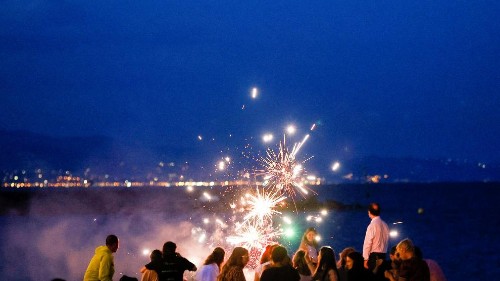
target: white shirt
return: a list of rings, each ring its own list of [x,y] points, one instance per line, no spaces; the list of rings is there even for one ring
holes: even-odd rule
[[[389,236],[389,229],[386,223],[378,216],[375,216],[371,221],[367,228],[367,229],[363,246],[363,256],[365,260],[368,260],[369,254],[373,252],[380,253],[385,253],[387,252]]]
[[[197,272],[195,278],[196,281],[216,281],[219,274],[219,267],[214,263],[206,265],[205,265],[198,271]]]
[[[258,274],[259,278],[261,277],[264,270],[264,266],[265,267],[271,264],[271,261],[269,261],[262,264],[259,264],[254,271],[255,271],[255,274]]]

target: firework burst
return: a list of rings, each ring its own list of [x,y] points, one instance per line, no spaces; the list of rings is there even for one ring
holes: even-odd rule
[[[213,226],[219,233],[218,237],[232,247],[239,246],[247,248],[250,254],[250,260],[249,267],[254,268],[257,264],[263,250],[268,245],[277,243],[286,230],[275,220],[276,216],[280,216],[281,212],[276,207],[286,204],[285,200],[290,197],[293,201],[298,191],[304,196],[309,193],[309,188],[305,187],[303,183],[305,171],[303,165],[308,159],[301,161],[297,161],[297,155],[309,137],[309,133],[299,142],[294,144],[291,149],[287,147],[285,134],[283,140],[279,142],[278,149],[274,150],[269,148],[265,151],[267,156],[256,159],[261,165],[261,169],[256,169],[245,173],[245,178],[249,178],[252,173],[255,177],[255,188],[229,204],[233,212],[232,217]],[[193,234],[199,242],[207,244],[212,242],[210,235],[203,228],[193,230]],[[226,186],[226,192],[236,190],[232,186]],[[273,136],[269,134],[263,141],[271,141]],[[204,192],[202,198],[209,198],[210,194]],[[287,130],[289,134],[295,133],[295,128]],[[285,223],[291,224],[291,219],[286,217]],[[218,167],[220,171],[224,171],[221,162]],[[263,179],[262,186],[256,178]],[[314,130],[314,124],[309,131]],[[211,222],[207,220],[206,227]]]
[[[272,223],[272,219],[273,215],[282,213],[274,209],[276,206],[278,204],[286,199],[286,197],[278,195],[275,191],[266,192],[265,190],[260,191],[258,188],[256,191],[256,195],[248,194],[247,195],[248,198],[247,203],[249,205],[250,209],[248,213],[244,218],[246,221],[250,220],[254,220],[260,225],[264,225]]]
[[[235,227],[235,231],[236,235],[234,235],[227,237],[226,241],[232,245],[236,245],[244,247],[250,250],[255,249],[259,251],[267,246],[267,245],[277,243],[274,241],[277,241],[281,235],[281,231],[275,229],[272,224],[262,225],[255,221],[247,220],[242,223],[237,223]]]
[[[300,143],[296,143],[291,150],[286,146],[286,139],[284,135],[283,141],[280,141],[277,153],[269,148],[266,152],[266,157],[259,159],[264,169],[256,171],[256,175],[260,175],[264,176],[264,180],[263,185],[267,188],[274,189],[281,194],[285,194],[289,197],[294,198],[296,194],[296,190],[298,190],[303,194],[308,194],[308,190],[302,183],[302,177],[304,170],[302,164],[309,159],[299,163],[296,159],[296,156],[302,146],[310,136],[306,135]]]

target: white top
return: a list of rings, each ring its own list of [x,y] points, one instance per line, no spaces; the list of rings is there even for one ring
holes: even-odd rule
[[[197,272],[195,276],[195,280],[198,281],[216,281],[219,274],[219,267],[214,263],[206,265],[205,265],[199,270]]]
[[[389,229],[386,223],[378,216],[375,216],[371,221],[367,228],[367,229],[363,246],[363,258],[367,261],[369,257],[369,254],[373,252],[380,253],[385,253],[387,252],[389,236]]]
[[[317,249],[313,246],[311,245],[307,245],[307,253],[308,255],[311,259],[313,263],[317,263],[318,261],[318,253]]]
[[[264,267],[270,264],[272,262],[270,261],[266,262],[262,264],[259,264],[255,269],[254,271],[256,275],[260,276],[259,277],[259,279],[262,275]]]

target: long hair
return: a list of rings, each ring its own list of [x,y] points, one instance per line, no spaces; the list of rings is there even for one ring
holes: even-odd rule
[[[274,248],[278,246],[278,244],[273,244],[275,245],[267,245],[264,252],[263,252],[260,260],[260,264],[266,263],[267,262],[271,260],[271,255]]]
[[[340,254],[340,265],[343,269],[344,268],[346,263],[346,259],[349,253],[354,252],[355,252],[355,249],[352,247],[346,247]]]
[[[242,268],[246,265],[243,262],[243,256],[249,254],[248,250],[242,247],[235,247],[232,252],[230,256],[222,268],[220,276],[224,276],[231,267],[236,266]]]
[[[347,255],[353,262],[353,265],[351,270],[356,270],[363,269],[364,267],[364,259],[361,253],[359,252],[352,252]]]
[[[311,272],[306,262],[305,257],[305,251],[299,249],[295,254],[293,257],[293,266],[301,275],[310,276],[311,274]]]
[[[313,280],[324,280],[323,278],[327,275],[329,270],[333,270],[337,276],[338,279],[339,275],[338,270],[336,264],[335,253],[332,248],[327,246],[323,246],[320,250],[319,258],[319,262],[317,266],[316,271],[313,277]]]
[[[220,266],[224,259],[225,253],[224,249],[223,249],[220,247],[216,247],[213,251],[207,258],[204,263],[204,265],[206,265],[214,263],[220,268]]]
[[[319,246],[316,240],[314,238],[312,241],[308,241],[307,236],[308,233],[310,232],[314,232],[316,236],[318,234],[315,228],[314,227],[310,227],[308,228],[307,228],[302,237],[300,246],[299,248],[307,249],[307,245],[312,246],[316,249],[318,249]]]

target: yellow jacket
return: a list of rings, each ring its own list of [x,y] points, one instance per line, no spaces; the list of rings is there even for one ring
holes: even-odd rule
[[[106,246],[100,246],[96,248],[95,253],[90,262],[85,273],[83,281],[111,281],[114,273],[114,259],[111,250]]]

